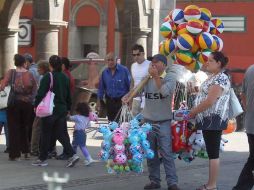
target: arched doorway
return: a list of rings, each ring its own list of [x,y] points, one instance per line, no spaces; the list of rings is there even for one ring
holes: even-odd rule
[[[6,71],[11,68],[14,67],[13,62],[13,56],[16,52],[17,54],[18,41],[19,21],[19,17],[21,9],[24,3],[24,0],[2,0],[0,6],[0,65],[1,69],[0,72],[0,76],[3,76]]]
[[[76,4],[73,8],[71,12],[71,18],[69,22],[69,41],[68,56],[71,58],[84,58],[89,52],[93,51],[98,52],[101,57],[106,56],[106,47],[107,43],[106,39],[107,31],[107,26],[104,21],[105,17],[104,11],[98,3],[98,2],[90,0],[91,1],[81,1]]]
[[[66,22],[63,22],[63,9],[64,1],[58,1],[58,4],[51,0],[35,0],[28,2],[33,3],[33,24],[35,28],[37,34],[35,38],[36,45],[35,50],[38,59],[48,59],[49,56],[53,54],[58,54],[58,31],[59,27],[66,24]],[[0,3],[0,76],[3,76],[6,71],[14,66],[12,62],[14,54],[18,52],[18,43],[19,21],[21,10],[24,4],[25,0],[1,0]],[[53,40],[56,43],[52,43]]]

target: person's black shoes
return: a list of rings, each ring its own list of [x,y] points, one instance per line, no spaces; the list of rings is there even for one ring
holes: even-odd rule
[[[9,153],[9,148],[6,148],[4,151],[4,153]]]
[[[173,186],[169,186],[168,189],[169,190],[180,190],[180,187],[179,189],[177,185],[171,185]]]
[[[61,154],[57,156],[56,157],[57,160],[67,160],[71,158],[71,156],[69,156],[63,153],[64,154]]]
[[[48,155],[48,159],[56,158],[57,156],[57,152],[53,151],[51,152],[49,152]]]
[[[150,183],[145,185],[144,188],[145,189],[159,189],[161,187],[160,184],[154,182],[150,182]]]

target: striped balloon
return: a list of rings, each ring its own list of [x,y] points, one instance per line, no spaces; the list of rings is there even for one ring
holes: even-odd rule
[[[195,40],[194,43],[190,51],[194,54],[197,53],[197,52],[200,48]]]
[[[184,13],[182,9],[174,9],[171,14],[170,17],[172,21],[178,24],[182,23],[184,20]]]
[[[189,34],[180,34],[179,36],[178,34],[177,41],[177,46],[182,50],[190,50],[194,44],[194,40],[192,36]]]
[[[203,64],[205,64],[208,60],[209,55],[211,54],[211,50],[207,49],[205,50],[204,50],[200,52],[197,53],[197,61]]]
[[[211,10],[209,10],[206,8],[201,8],[199,9],[201,13],[201,17],[200,18],[201,20],[209,22],[211,19],[212,15],[210,11]]]
[[[209,23],[211,22],[208,22],[204,21],[203,24],[203,30],[201,31],[206,32],[210,32],[210,24]]]
[[[216,19],[211,19],[210,26],[210,33],[213,34],[217,35],[223,32],[224,28],[224,27],[223,23],[221,19],[215,18]]]
[[[188,65],[185,65],[185,68],[189,70],[194,73],[198,72],[201,68],[203,64],[195,60],[193,60],[193,62]]]
[[[170,38],[174,36],[176,32],[176,27],[174,23],[175,22],[170,21],[168,22],[164,22],[161,26],[160,31],[161,35],[165,38]]]
[[[159,48],[159,53],[163,55],[167,56],[165,50],[165,45],[164,47],[165,41],[165,40],[161,42],[160,41]]]
[[[176,50],[177,46],[176,45],[176,40],[174,39],[167,39],[166,41],[165,39],[164,46],[164,50],[167,55],[171,54],[172,53]]]
[[[192,53],[191,52],[182,50],[178,50],[175,55],[176,55],[176,62],[181,65],[185,65],[183,66],[191,64],[193,62],[193,58],[194,58]]]
[[[170,17],[169,16],[168,14],[163,20],[165,22],[171,21]]]
[[[199,34],[196,39],[197,44],[198,44],[201,49],[210,49],[212,45],[213,41],[213,38],[211,34],[207,32],[202,32],[204,33]]]
[[[200,19],[201,15],[201,13],[198,6],[194,5],[191,5],[187,6],[184,10],[184,17],[187,21],[191,19]]]
[[[214,40],[212,45],[211,48],[213,51],[221,51],[223,48],[223,43],[222,39],[215,35],[212,35],[212,36]]]
[[[186,22],[179,24],[177,27],[177,35],[185,33],[189,33],[186,27],[187,26],[187,22]]]
[[[187,24],[186,27],[186,28],[189,32],[193,34],[197,34],[201,32],[203,29],[203,22],[201,20],[195,19],[190,19]]]

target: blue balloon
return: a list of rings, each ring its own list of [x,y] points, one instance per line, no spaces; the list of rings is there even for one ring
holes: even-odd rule
[[[146,150],[150,148],[150,142],[147,140],[145,140],[141,142],[143,148]]]
[[[131,146],[129,148],[130,151],[133,155],[140,152],[141,151],[141,147],[140,144],[133,143],[135,144],[131,144]]]
[[[114,121],[109,124],[109,128],[113,131],[114,130],[118,127],[118,123]]]
[[[147,139],[147,134],[144,132],[140,130],[139,132],[139,136],[142,142],[143,141]]]
[[[134,164],[139,164],[143,162],[143,158],[142,154],[138,153],[137,153],[133,155],[132,159]]]
[[[104,140],[101,145],[101,148],[106,151],[109,151],[111,147],[111,145],[110,141],[106,141]]]
[[[146,123],[141,126],[143,131],[146,133],[150,132],[152,129],[152,125],[148,123]]]
[[[129,138],[129,142],[132,144],[137,144],[138,143],[140,139],[138,135],[134,134],[136,135],[130,135]]]
[[[139,121],[138,120],[134,118],[135,119],[133,119],[129,122],[131,126],[131,129],[135,129],[139,128]]]
[[[147,149],[146,152],[146,158],[149,159],[153,159],[154,157],[154,151],[150,149]]]
[[[101,156],[100,154],[101,160],[106,161],[108,160],[109,156],[109,152],[105,151],[101,151]]]

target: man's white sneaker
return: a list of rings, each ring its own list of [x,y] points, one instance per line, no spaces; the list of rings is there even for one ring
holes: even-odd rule
[[[66,167],[74,167],[75,165],[79,160],[79,156],[75,154],[76,155],[73,155],[68,161],[68,165],[67,163]]]

